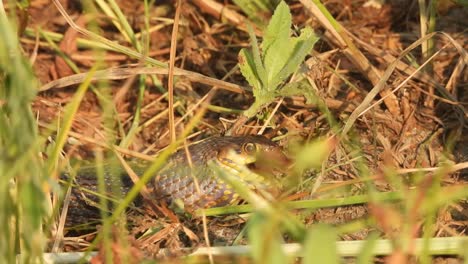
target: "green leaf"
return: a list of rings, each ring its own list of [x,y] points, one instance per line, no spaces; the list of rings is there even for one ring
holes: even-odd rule
[[[307,99],[307,103],[312,104],[317,104],[320,99],[317,96],[312,88],[312,87],[307,81],[303,80],[301,81],[286,84],[285,86],[276,92],[276,97],[282,96],[280,97],[300,96],[298,95],[303,96]]]
[[[319,224],[311,228],[304,244],[304,258],[303,263],[328,263],[326,264],[340,263],[340,260],[337,251],[335,243],[337,239],[336,231],[332,227],[323,224]]]
[[[297,38],[293,39],[292,47],[293,51],[286,64],[281,70],[275,77],[275,79],[271,81],[271,84],[278,84],[288,77],[290,75],[296,71],[299,66],[304,60],[306,55],[310,53],[314,45],[318,40],[318,39],[310,28],[306,28],[302,30],[301,35]]]
[[[286,4],[282,0],[277,7],[272,17],[264,34],[264,38],[262,44],[262,48],[264,53],[268,50],[271,45],[278,40],[288,40],[291,32],[290,27],[291,29],[291,22],[292,18],[287,4]]]
[[[257,73],[254,60],[251,53],[247,49],[243,49],[240,51],[239,58],[239,64],[240,70],[242,74],[253,88],[254,93],[258,90],[262,89],[260,80]]]
[[[267,77],[268,85],[265,87],[267,91],[273,91],[277,89],[278,85],[278,80],[277,76],[287,63],[293,51],[291,48],[291,44],[289,38],[284,39],[277,39],[264,54],[264,62],[267,73]]]
[[[267,28],[264,33],[264,38],[262,44],[262,54],[260,51],[258,43],[252,27],[248,24],[248,29],[252,51],[250,52],[244,49],[239,53],[240,66],[241,72],[253,88],[253,94],[255,98],[255,102],[248,110],[243,113],[246,117],[253,117],[260,108],[272,102],[276,97],[288,94],[301,94],[298,85],[288,87],[279,93],[278,88],[286,78],[295,72],[304,59],[307,54],[309,54],[313,46],[318,39],[310,28],[303,29],[299,37],[291,38],[291,15],[288,5],[282,0],[277,7]],[[316,97],[309,93],[304,93],[310,101]]]
[[[268,86],[266,86],[266,90],[273,91],[277,88],[277,84],[271,82],[284,66],[288,60],[292,53],[290,36],[291,32],[291,20],[292,18],[288,6],[282,0],[277,7],[265,32],[262,46],[264,57],[264,63],[267,73]]]
[[[260,55],[260,51],[259,47],[254,31],[252,27],[248,22],[247,26],[251,42],[250,42],[252,49],[252,55],[254,63],[258,78],[261,84],[261,89],[263,89],[267,84],[267,75]]]

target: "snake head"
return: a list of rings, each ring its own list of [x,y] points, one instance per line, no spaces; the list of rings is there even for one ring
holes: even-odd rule
[[[262,136],[245,136],[243,137],[238,137],[226,138],[228,139],[220,149],[217,155],[218,160],[227,163],[234,163],[239,166],[246,166],[250,169],[259,172],[265,172],[283,167],[290,164],[290,160],[284,155],[282,148],[270,140]]]

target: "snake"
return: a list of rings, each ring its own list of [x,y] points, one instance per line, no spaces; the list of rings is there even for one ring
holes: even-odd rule
[[[208,138],[200,142],[179,150],[172,154],[163,166],[153,177],[148,184],[152,198],[156,201],[163,201],[170,205],[176,203],[182,203],[184,210],[191,211],[202,208],[220,207],[238,202],[240,198],[232,184],[225,179],[228,177],[232,177],[252,190],[267,189],[272,185],[272,179],[258,173],[259,169],[271,166],[275,163],[274,160],[284,163],[287,159],[282,150],[277,144],[263,136],[217,136]],[[96,167],[90,166],[78,169],[72,178],[69,173],[64,174],[63,179],[68,179],[71,184],[70,200],[68,208],[68,214],[71,219],[70,223],[83,222],[83,219],[96,219],[100,218],[98,207],[100,197],[97,193]],[[116,164],[105,166],[104,182],[109,196],[116,191],[125,195],[134,184],[126,172]],[[146,169],[148,165],[137,165],[133,162],[132,168],[137,175],[142,175]],[[261,159],[263,164],[258,164]],[[118,185],[118,189],[112,187]]]

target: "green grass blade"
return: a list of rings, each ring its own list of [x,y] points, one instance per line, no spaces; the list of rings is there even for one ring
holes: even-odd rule
[[[304,258],[303,263],[328,263],[326,264],[340,263],[335,242],[336,242],[337,238],[335,229],[327,225],[319,224],[311,228],[309,232],[303,247],[303,252]]]
[[[71,102],[67,106],[65,110],[63,120],[59,131],[57,136],[55,148],[53,150],[51,155],[48,160],[47,171],[51,175],[57,162],[60,153],[66,141],[69,130],[70,131],[72,124],[74,115],[75,115],[82,100],[91,82],[93,74],[96,69],[96,65],[89,73],[86,80],[80,85],[75,94]]]
[[[368,195],[358,195],[349,197],[313,200],[305,200],[289,202],[284,203],[283,207],[290,209],[314,209],[330,207],[335,207],[348,205],[359,204],[365,203],[371,201],[371,197]],[[214,208],[204,209],[205,214],[208,216],[220,215],[238,213],[252,212],[254,208],[252,205],[239,205],[237,206],[229,206]],[[397,201],[403,199],[403,196],[401,192],[386,192],[384,193],[377,193],[373,199],[376,199],[380,201]]]
[[[30,105],[36,94],[38,83],[33,74],[31,65],[20,48],[16,30],[21,30],[16,27],[15,1],[7,1],[10,6],[10,17],[6,14],[2,1],[0,3],[0,121],[0,223],[3,228],[0,234],[0,263],[15,263],[16,253],[21,252],[24,256],[21,260],[25,262],[38,262],[42,257],[43,249],[46,244],[45,236],[41,226],[49,208],[43,187],[47,184],[47,177],[42,172],[41,160],[39,156],[39,140],[35,119]]]

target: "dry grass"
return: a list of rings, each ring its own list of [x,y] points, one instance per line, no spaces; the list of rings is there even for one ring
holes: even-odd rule
[[[126,157],[151,160],[153,156],[178,139],[194,141],[213,135],[229,134],[263,134],[278,141],[293,156],[301,152],[295,145],[303,146],[316,139],[328,140],[328,147],[317,168],[291,172],[283,200],[300,200],[274,207],[266,215],[293,215],[294,222],[284,224],[280,218],[266,222],[273,228],[284,228],[289,235],[282,238],[286,242],[304,242],[304,237],[295,237],[295,228],[306,230],[317,223],[330,223],[341,240],[363,240],[375,233],[398,244],[385,261],[391,263],[414,262],[414,245],[397,242],[416,238],[466,236],[468,219],[466,195],[468,150],[467,131],[468,76],[466,66],[468,62],[466,25],[467,9],[451,1],[441,1],[433,7],[436,15],[435,26],[421,26],[419,10],[427,11],[415,1],[390,0],[381,6],[371,7],[364,1],[321,1],[295,1],[290,5],[294,25],[299,28],[310,25],[321,38],[304,64],[289,81],[303,77],[319,100],[309,103],[301,96],[279,98],[250,119],[238,114],[253,103],[252,91],[237,67],[239,50],[250,45],[244,21],[247,15],[228,1],[181,1],[182,7],[176,8],[172,0],[145,6],[146,1],[109,1],[90,6],[73,1],[62,1],[63,11],[46,1],[34,0],[26,12],[29,18],[20,34],[20,43],[25,55],[30,58],[36,76],[42,84],[31,104],[39,124],[40,136],[56,131],[55,143],[64,145],[51,158],[58,162],[50,163],[49,172],[61,170],[70,159],[94,159],[97,151],[115,152]],[[213,245],[246,244],[244,216],[208,218],[204,229],[200,219],[174,213],[163,205],[155,210],[145,208],[127,215],[128,233],[108,227],[109,246],[117,259],[125,247],[133,255],[174,257],[186,253],[182,248],[204,246],[207,239]],[[70,231],[58,234],[50,223],[50,237],[61,237],[60,251],[84,250],[92,244],[96,234]],[[378,198],[381,192],[392,192],[398,197],[387,203]],[[73,102],[77,107],[72,115],[64,109]],[[363,196],[363,200],[357,205],[346,198]],[[314,204],[314,200],[329,200],[331,205]],[[260,39],[263,33],[259,25],[253,30]],[[333,203],[333,199],[345,197],[344,204]],[[69,129],[56,121],[64,118]],[[76,93],[85,90],[82,100]],[[106,245],[98,244],[102,252]],[[139,176],[148,180],[151,175]]]

